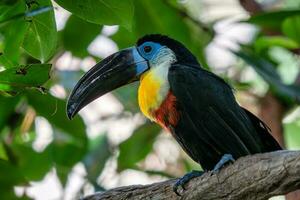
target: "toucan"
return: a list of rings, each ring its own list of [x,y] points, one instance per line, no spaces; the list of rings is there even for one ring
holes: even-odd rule
[[[135,46],[122,50],[107,57],[90,69],[79,81],[72,91],[67,103],[67,114],[70,119],[82,108],[97,98],[115,89],[139,80],[138,99],[140,109],[146,117],[160,125],[171,133],[186,153],[206,171],[216,172],[226,164],[246,155],[281,150],[280,146],[272,136],[270,130],[267,125],[253,114],[238,104],[234,96],[232,87],[217,75],[204,69],[193,54],[181,43],[167,36],[155,34],[145,36],[138,40]],[[173,188],[175,192],[192,178],[199,176],[204,172],[192,171],[177,181]]]

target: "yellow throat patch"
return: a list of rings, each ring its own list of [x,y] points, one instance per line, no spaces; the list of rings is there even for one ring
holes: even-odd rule
[[[143,114],[150,119],[150,120],[155,121],[155,120],[151,114],[151,112],[159,108],[159,107],[163,101],[169,89],[169,85],[165,83],[167,83],[167,78],[165,74],[166,73],[161,73],[161,70],[156,69],[152,69],[147,72],[141,76],[139,89],[138,92],[138,98],[139,106]]]

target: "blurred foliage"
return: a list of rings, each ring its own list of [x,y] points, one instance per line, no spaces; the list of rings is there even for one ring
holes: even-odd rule
[[[123,142],[119,145],[120,150],[120,154],[118,157],[118,171],[120,171],[124,170],[128,168],[136,168],[135,163],[137,163],[142,160],[148,155],[151,150],[156,137],[159,133],[160,132],[160,128],[156,125],[152,123],[147,123],[137,128],[137,129],[132,136]],[[138,144],[144,144],[142,145],[136,145]]]
[[[117,164],[116,174],[131,169],[166,177],[176,176],[169,168],[157,171],[144,168],[142,164],[150,154],[154,154],[153,147],[161,131],[160,127],[147,121],[137,127],[129,137],[118,144],[111,142],[106,131],[95,138],[87,136],[87,126],[79,115],[72,122],[67,119],[65,112],[66,97],[58,97],[50,90],[59,84],[68,95],[74,84],[82,74],[82,70],[61,70],[56,67],[57,62],[65,52],[70,52],[73,56],[81,59],[90,58],[98,60],[103,58],[91,56],[88,48],[98,35],[111,39],[121,48],[132,46],[139,37],[151,33],[165,34],[182,42],[194,53],[205,68],[209,69],[206,59],[205,48],[216,36],[213,26],[219,22],[207,23],[194,17],[184,3],[171,0],[124,0],[82,1],[54,0],[58,5],[71,13],[63,29],[58,31],[56,25],[54,1],[46,0],[5,0],[0,2],[0,194],[3,199],[27,199],[26,193],[17,197],[14,191],[14,186],[28,187],[32,181],[40,181],[50,172],[55,172],[64,188],[75,165],[82,162],[86,172],[85,183],[91,183],[96,190],[104,189],[99,178],[109,160],[115,160]],[[274,10],[263,12],[241,22],[254,25],[260,29],[251,43],[240,45],[240,50],[233,52],[237,59],[244,61],[240,70],[254,69],[257,75],[289,110],[284,126],[287,148],[300,149],[300,120],[299,115],[300,87],[295,82],[299,70],[300,26],[300,1],[288,0]],[[136,98],[138,83],[118,89],[112,93],[123,104],[123,111],[117,118],[135,117],[139,111]],[[52,140],[42,148],[36,148],[35,143],[38,139],[37,119],[43,119],[50,124]],[[241,77],[223,76],[231,82],[238,91],[252,91],[257,85],[252,81],[244,81]],[[178,161],[181,174],[193,168],[194,164],[185,156],[180,156]],[[116,33],[110,36],[102,33],[104,25],[119,25]]]

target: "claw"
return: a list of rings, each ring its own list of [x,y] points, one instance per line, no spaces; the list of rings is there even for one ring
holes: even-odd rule
[[[213,174],[214,174],[218,173],[221,168],[226,164],[229,163],[233,163],[235,160],[231,154],[224,154],[220,160],[215,166],[213,170]]]
[[[187,188],[185,188],[185,184],[189,182],[192,179],[196,177],[202,176],[201,175],[205,172],[201,171],[194,171],[193,169],[193,171],[186,174],[175,183],[173,187],[173,191],[179,196],[181,196],[181,195],[178,189],[181,187],[183,191],[184,190]]]

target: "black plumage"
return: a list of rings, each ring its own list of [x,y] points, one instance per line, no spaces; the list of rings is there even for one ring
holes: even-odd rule
[[[171,91],[175,96],[177,100],[176,108],[179,112],[180,118],[176,126],[170,128],[173,135],[182,147],[191,158],[200,164],[206,170],[212,170],[224,154],[230,154],[236,159],[242,156],[258,153],[280,150],[281,148],[274,138],[270,134],[269,130],[265,124],[250,112],[238,105],[233,94],[232,88],[222,79],[210,72],[198,67],[181,64],[176,64],[171,66],[168,76]]]
[[[235,99],[232,88],[221,78],[214,74],[202,68],[193,54],[181,43],[166,36],[156,34],[152,34],[139,39],[137,43],[138,46],[145,42],[149,41],[156,42],[171,49],[175,54],[177,60],[170,66],[168,74],[168,79],[171,91],[176,98],[176,106],[175,110],[179,113],[179,120],[176,125],[168,125],[172,134],[181,146],[190,157],[201,165],[204,170],[212,170],[220,160],[224,154],[231,154],[235,160],[242,156],[259,153],[281,150],[280,146],[277,142],[271,135],[269,128],[259,119],[253,114],[239,105]]]

